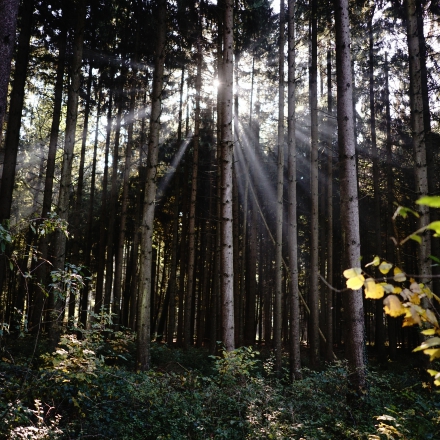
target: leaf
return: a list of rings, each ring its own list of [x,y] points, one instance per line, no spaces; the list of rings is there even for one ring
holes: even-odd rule
[[[432,208],[440,208],[440,196],[424,196],[422,197],[415,202],[420,205],[424,205],[428,206]]]
[[[394,293],[395,287],[393,285],[386,283],[380,283],[380,284],[383,288],[386,293]]]
[[[426,317],[427,321],[436,326],[438,326],[438,322],[436,317],[434,313],[429,309],[426,309]]]
[[[361,274],[362,273],[362,269],[357,267],[349,269],[348,269],[343,272],[344,277],[348,279],[356,276]]]
[[[440,337],[434,337],[425,341],[419,346],[414,349],[413,352],[415,352],[428,349],[435,346],[440,345]]]
[[[415,241],[420,244],[422,244],[422,240],[420,236],[416,234],[413,234],[409,236],[409,238]]]
[[[402,206],[398,206],[393,216],[393,220],[394,219],[399,215],[400,215],[404,218],[406,218],[408,214],[409,213],[413,214],[415,217],[419,218],[419,214],[415,211],[409,208],[407,208]]]
[[[397,317],[406,313],[405,309],[402,305],[401,301],[399,300],[397,296],[393,295],[390,295],[385,298],[383,302],[384,304],[384,309],[385,313],[393,317]]]
[[[432,376],[438,376],[436,375],[440,374],[438,371],[430,369],[427,369],[427,372]]]
[[[356,290],[360,289],[363,285],[365,280],[364,276],[362,274],[362,269],[357,267],[355,268],[348,269],[343,272],[344,277],[347,278],[346,284],[348,288],[353,289],[351,290]]]
[[[436,234],[440,234],[440,221],[435,221],[426,226],[426,229],[430,229],[435,231]]]
[[[374,279],[370,278],[367,278],[365,282],[365,296],[366,298],[375,299],[379,299],[383,297],[384,295],[384,289],[382,285],[378,284],[375,283]]]
[[[394,270],[394,281],[399,282],[404,282],[406,279],[405,275],[402,270],[397,267],[395,267]]]
[[[369,263],[364,266],[367,267],[372,265],[377,266],[380,264],[380,258],[377,256],[375,256],[372,262]]]
[[[353,290],[357,290],[361,288],[364,284],[365,279],[363,275],[358,275],[358,276],[350,278],[346,281],[346,283],[347,287]]]
[[[436,330],[433,328],[429,329],[428,329],[421,331],[421,333],[427,336],[432,336],[436,334]]]
[[[425,354],[430,356],[430,361],[432,361],[437,358],[440,358],[440,348],[436,348],[434,349],[428,349],[424,350],[424,354]]]
[[[392,267],[392,264],[388,263],[384,261],[381,262],[379,266],[379,269],[382,274],[386,275]]]
[[[440,259],[438,257],[431,255],[429,255],[429,258],[435,262],[439,264],[440,264]]]

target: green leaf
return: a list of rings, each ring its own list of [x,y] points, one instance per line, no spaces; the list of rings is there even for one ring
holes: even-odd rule
[[[416,201],[417,204],[424,205],[428,206],[432,208],[440,208],[440,196],[424,196],[422,197]]]
[[[435,221],[431,223],[425,228],[429,229],[434,230],[436,234],[440,234],[440,221]]]
[[[420,236],[416,234],[414,234],[409,237],[409,238],[415,241],[420,244],[422,244],[422,240]]]
[[[440,264],[440,259],[438,257],[431,255],[429,255],[429,258],[435,262],[439,264]]]
[[[409,215],[407,214],[410,213],[414,215],[415,217],[419,218],[419,214],[415,211],[409,208],[404,207],[402,206],[398,206],[393,217],[394,218],[395,218],[399,215],[400,215],[404,218],[405,218]]]

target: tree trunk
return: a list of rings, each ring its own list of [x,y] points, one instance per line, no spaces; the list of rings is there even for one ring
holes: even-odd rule
[[[341,201],[341,225],[345,235],[344,250],[346,267],[358,267],[360,263],[360,248],[359,219],[354,128],[352,80],[350,45],[350,33],[348,0],[335,0],[336,57],[337,73],[337,91],[338,103],[337,108],[339,156],[340,163]],[[347,330],[347,355],[352,373],[351,379],[353,386],[359,388],[365,386],[364,331],[364,320],[362,290],[347,292],[346,310]]]
[[[192,318],[192,306],[193,292],[195,281],[195,269],[196,237],[195,224],[197,192],[198,179],[200,130],[200,104],[202,80],[202,64],[203,58],[201,41],[197,40],[197,65],[196,82],[195,86],[196,90],[194,122],[193,147],[192,177],[189,212],[189,226],[188,230],[189,236],[188,251],[188,273],[186,294],[185,303],[184,330],[184,348],[188,349],[193,343],[193,335],[191,334]]]
[[[158,38],[155,56],[151,103],[150,132],[148,146],[148,160],[141,228],[141,249],[139,265],[140,271],[140,281],[138,322],[137,329],[137,355],[136,359],[137,369],[144,371],[150,369],[150,307],[152,283],[152,259],[153,255],[152,248],[153,234],[154,212],[157,183],[157,168],[161,107],[161,99],[163,84],[164,65],[166,37],[166,0],[159,0],[157,19],[158,23]]]
[[[283,199],[284,177],[284,80],[284,67],[285,25],[284,0],[280,0],[279,47],[279,83],[278,126],[277,144],[278,149],[277,154],[277,194],[276,217],[275,274],[274,334],[275,370],[279,376],[281,372],[282,346],[281,336],[282,320],[282,280],[283,270],[282,253],[283,237],[282,233],[283,221]]]
[[[232,213],[233,193],[232,189],[233,183],[232,173],[233,163],[233,60],[233,0],[225,0],[224,4],[223,53],[223,79],[224,89],[223,94],[221,151],[222,167],[221,210],[222,214],[221,235],[221,268],[222,276],[221,281],[222,303],[222,322],[223,334],[222,341],[227,351],[233,350],[235,346],[234,325],[234,294],[233,289],[234,285],[233,260],[233,228]]]
[[[310,279],[310,294],[309,298],[310,304],[310,359],[312,368],[318,369],[320,360],[319,320],[319,257],[319,225],[318,208],[319,202],[318,179],[318,110],[317,87],[317,0],[312,0],[311,33],[311,60],[309,77],[310,93],[311,135],[310,171],[311,191],[311,248]]]
[[[412,144],[414,153],[415,185],[415,195],[418,198],[429,193],[426,155],[423,97],[422,88],[419,35],[416,5],[416,0],[406,0],[407,36],[409,63],[410,87],[411,126],[412,136]],[[425,283],[431,280],[431,265],[429,257],[431,253],[430,234],[426,232],[422,236],[422,243],[418,249],[418,264],[419,272],[422,277],[419,282]],[[420,204],[419,208],[418,229],[427,226],[430,222],[429,207]]]
[[[296,169],[297,165],[296,128],[296,85],[295,81],[296,59],[295,47],[296,43],[295,32],[295,14],[296,0],[289,0],[288,3],[288,228],[287,232],[288,238],[288,243],[290,294],[290,373],[291,379],[301,379],[300,338],[300,321],[299,298],[298,275],[298,248],[297,212]]]
[[[78,110],[78,104],[81,76],[82,55],[83,51],[84,33],[86,17],[86,8],[84,0],[80,0],[77,4],[77,20],[73,45],[73,54],[71,75],[71,79],[68,96],[66,126],[65,133],[65,143],[63,157],[58,204],[57,208],[59,217],[64,220],[68,221],[69,210],[70,194],[72,182],[72,168]],[[63,297],[64,292],[54,290],[52,299],[50,343],[52,351],[54,351],[59,341],[60,335],[60,326],[62,322],[62,315],[64,302]],[[54,255],[54,262],[53,266],[55,270],[64,271],[67,239],[66,235],[61,231],[55,232]]]
[[[1,145],[3,130],[3,124],[6,112],[7,104],[8,87],[10,76],[11,63],[15,42],[16,27],[18,10],[20,4],[19,0],[0,0],[0,17],[2,17],[2,25],[0,29],[0,143]]]

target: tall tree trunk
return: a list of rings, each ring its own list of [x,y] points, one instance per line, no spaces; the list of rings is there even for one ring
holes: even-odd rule
[[[19,0],[0,0],[0,17],[2,17],[2,25],[0,29],[0,145],[2,140],[4,118],[6,113],[7,103],[8,88],[10,76],[11,63],[15,42],[16,27],[18,10],[20,4]]]
[[[429,190],[428,185],[428,177],[426,155],[423,97],[422,88],[419,35],[417,14],[416,7],[416,0],[406,0],[407,38],[409,61],[410,89],[411,125],[412,137],[412,144],[414,153],[415,171],[415,193],[416,197],[428,194]],[[420,281],[424,283],[429,281],[431,277],[431,266],[429,258],[431,251],[430,236],[428,232],[422,235],[422,242],[418,249],[418,264],[419,272],[422,277]],[[430,222],[429,207],[420,204],[419,210],[418,229],[427,226]]]
[[[63,91],[65,66],[67,35],[67,29],[64,25],[60,33],[58,41],[58,60],[54,90],[53,109],[52,119],[47,157],[45,180],[41,213],[42,218],[46,217],[51,211],[52,203],[56,155],[59,133],[59,129],[61,117],[62,99]],[[44,305],[46,296],[40,288],[36,293],[33,312],[30,318],[31,326],[42,319]],[[48,270],[48,264],[40,264],[36,271],[36,278],[38,283],[42,286],[46,286],[46,282]],[[41,258],[43,261],[48,259],[49,238],[45,235],[40,238],[38,248]]]
[[[318,211],[319,199],[318,176],[318,110],[317,87],[317,0],[311,0],[312,4],[311,31],[311,60],[309,77],[310,91],[311,137],[310,171],[311,191],[311,244],[310,283],[310,336],[310,358],[312,368],[318,368],[320,360],[319,319],[319,257],[319,222]]]
[[[283,223],[283,199],[284,177],[284,96],[284,65],[285,25],[284,0],[280,0],[280,6],[279,27],[280,31],[279,36],[279,86],[278,121],[278,131],[277,142],[278,146],[277,157],[277,194],[276,217],[276,242],[275,247],[276,251],[275,258],[275,292],[274,329],[275,370],[279,376],[281,372],[282,348],[281,334],[282,322],[282,289],[283,285],[282,281],[283,269],[282,253],[283,237],[282,231]]]
[[[102,196],[99,229],[99,238],[97,256],[97,271],[95,287],[95,297],[94,312],[98,314],[105,305],[104,299],[104,285],[105,263],[107,236],[108,212],[107,210],[109,201],[108,192],[108,167],[110,147],[110,142],[112,127],[113,88],[113,83],[114,73],[112,68],[111,70],[110,77],[110,86],[108,102],[105,149],[104,158],[104,169],[102,183]]]
[[[25,90],[25,86],[30,49],[30,36],[31,38],[34,0],[25,0],[21,8],[22,20],[15,65],[14,78],[10,100],[7,129],[4,150],[4,156],[0,187],[0,224],[9,221],[12,203],[12,196],[16,172],[16,166],[19,143],[21,122]],[[11,57],[15,41],[15,23],[16,17],[15,2],[3,0],[0,4],[0,15],[2,19],[2,25],[0,32],[1,39],[0,44],[0,57],[6,57],[0,61],[0,87],[4,88],[2,83],[6,80],[5,98],[3,103],[2,93],[0,89],[0,143],[2,136],[3,120],[6,104],[7,87],[9,79]],[[7,268],[6,257],[0,253],[0,293],[3,287]]]
[[[114,296],[112,294],[114,267],[114,257],[115,248],[114,243],[116,216],[119,189],[118,180],[119,156],[119,152],[121,132],[122,113],[123,101],[123,89],[126,73],[124,70],[118,79],[117,104],[118,109],[115,124],[115,133],[113,147],[111,187],[109,201],[109,208],[105,215],[108,217],[107,244],[105,278],[104,304],[114,313]],[[119,303],[117,307],[119,312]]]
[[[369,87],[370,121],[371,143],[371,150],[373,169],[374,217],[374,231],[375,229],[374,244],[375,252],[379,252],[382,247],[381,228],[381,204],[379,183],[380,181],[379,156],[377,146],[376,121],[375,114],[375,93],[374,89],[375,85],[374,76],[374,46],[373,23],[373,18],[375,10],[374,2],[369,15],[368,23],[369,45]],[[380,362],[384,361],[385,357],[384,333],[383,306],[381,301],[375,301],[375,348]]]
[[[287,232],[288,238],[288,243],[290,294],[290,333],[289,337],[290,345],[290,373],[291,379],[301,379],[300,338],[300,321],[299,298],[298,275],[298,253],[297,249],[298,245],[297,211],[296,170],[297,165],[296,128],[296,80],[295,76],[296,64],[295,14],[296,0],[288,0],[288,228]]]
[[[78,103],[81,77],[82,55],[83,51],[84,33],[86,18],[86,6],[84,0],[79,0],[77,4],[77,20],[73,45],[73,54],[71,72],[71,79],[68,96],[64,151],[63,156],[58,204],[57,208],[59,217],[64,220],[68,221],[70,196],[72,180],[72,168],[78,110]],[[54,290],[52,298],[50,345],[53,352],[59,342],[60,334],[60,326],[62,322],[62,316],[64,301],[62,296],[64,292]],[[54,262],[53,266],[55,270],[63,271],[65,262],[67,238],[63,231],[57,231],[55,236],[54,251]]]
[[[350,33],[348,0],[335,0],[336,59],[337,71],[337,108],[339,156],[340,163],[341,201],[341,225],[345,234],[344,250],[346,267],[358,267],[360,260],[360,249],[359,218],[355,148],[352,79],[350,45]],[[363,387],[365,383],[364,334],[364,317],[362,291],[358,290],[348,293],[346,304],[347,339],[348,343],[347,355],[352,373],[351,380],[354,387]]]
[[[224,0],[223,53],[223,84],[224,82],[222,117],[222,137],[221,142],[222,174],[221,203],[222,220],[221,229],[221,268],[222,276],[221,281],[222,303],[222,324],[223,332],[222,341],[227,351],[233,350],[235,346],[234,325],[234,294],[233,289],[234,285],[233,260],[233,228],[232,213],[233,193],[232,189],[233,183],[232,175],[233,161],[233,58],[233,0]]]
[[[88,211],[86,237],[85,242],[85,255],[84,264],[87,269],[90,270],[92,243],[93,224],[94,212],[95,188],[96,176],[97,156],[99,132],[99,122],[101,114],[102,90],[101,81],[98,83],[96,121],[92,165],[90,191],[90,195]],[[87,325],[88,309],[90,287],[90,279],[86,279],[81,300],[81,309],[80,320],[85,329]]]
[[[331,49],[328,49],[327,54],[327,110],[328,114],[327,121],[327,135],[326,139],[327,153],[327,179],[326,183],[327,187],[327,280],[330,286],[333,286],[333,268],[334,264],[333,251],[333,148],[332,144],[333,138],[333,125],[331,117],[333,112],[332,85],[332,64]],[[329,286],[326,291],[326,309],[327,313],[326,320],[326,359],[328,363],[334,361],[333,344],[333,290]]]
[[[169,283],[170,287],[169,317],[168,321],[167,338],[168,345],[173,345],[176,322],[175,323],[176,310],[175,306],[177,290],[177,269],[178,259],[177,254],[178,240],[179,224],[180,180],[181,166],[179,163],[176,168],[174,179],[174,195],[173,232],[172,249],[171,264],[170,279]],[[180,148],[182,141],[182,117],[183,97],[184,75],[184,66],[182,69],[180,87],[179,114],[177,138],[177,147]]]
[[[147,170],[141,229],[142,234],[139,266],[140,270],[140,283],[137,334],[137,355],[136,359],[137,369],[144,371],[150,369],[150,307],[152,283],[152,259],[153,255],[152,248],[155,199],[157,186],[157,169],[160,123],[161,105],[161,99],[163,84],[166,36],[166,0],[159,0],[157,17],[158,25],[158,39],[156,47],[151,102],[150,132],[148,145]]]
[[[189,234],[188,252],[188,273],[186,294],[185,303],[184,330],[184,346],[187,350],[193,343],[193,335],[191,334],[193,297],[193,293],[195,281],[195,265],[196,243],[196,233],[195,228],[196,206],[198,180],[200,129],[200,104],[202,80],[202,64],[203,58],[201,41],[197,40],[197,56],[196,91],[195,106],[194,123],[193,146],[192,176],[189,213],[189,226],[188,230]]]

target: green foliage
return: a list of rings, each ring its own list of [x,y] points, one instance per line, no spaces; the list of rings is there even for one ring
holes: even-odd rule
[[[96,320],[96,327],[82,334],[80,339],[72,335],[65,337],[60,345],[65,352],[44,356],[39,368],[26,373],[26,368],[4,362],[0,368],[0,413],[4,413],[8,423],[0,427],[0,437],[11,438],[12,432],[35,432],[35,438],[67,438],[78,439],[100,437],[117,440],[166,439],[286,439],[290,438],[317,439],[363,439],[386,438],[385,433],[394,427],[405,438],[438,438],[440,426],[440,396],[424,386],[418,372],[407,365],[394,367],[396,371],[371,371],[368,378],[369,390],[365,396],[353,395],[349,386],[348,371],[344,363],[337,363],[320,372],[304,369],[304,380],[292,383],[278,379],[272,372],[271,358],[266,359],[251,349],[243,348],[211,358],[205,351],[172,349],[162,344],[153,344],[153,371],[138,374],[124,366],[131,364],[108,365],[107,360],[117,356],[119,348],[115,348],[111,355],[111,347],[119,347],[127,337],[109,330],[110,315],[103,313]],[[131,357],[134,343],[124,345],[128,351],[124,356]],[[22,377],[27,373],[29,382],[23,387]],[[204,375],[198,367],[210,372]],[[39,411],[40,420],[33,411]]]

